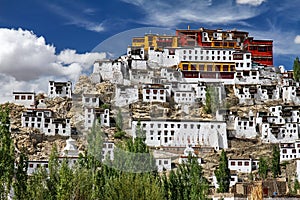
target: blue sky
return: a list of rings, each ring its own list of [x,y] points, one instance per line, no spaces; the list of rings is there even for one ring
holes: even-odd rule
[[[25,84],[27,90],[43,90],[36,85],[43,75],[48,78],[75,79],[74,72],[79,73],[90,70],[93,59],[103,56],[102,54],[90,54],[98,44],[98,51],[122,43],[126,44],[128,37],[114,37],[110,41],[109,38],[124,31],[145,27],[159,27],[173,30],[184,29],[189,25],[193,30],[201,27],[208,28],[236,29],[246,31],[257,39],[274,39],[274,62],[275,66],[284,65],[289,70],[292,66],[293,61],[300,51],[300,17],[299,12],[300,0],[164,0],[52,0],[26,0],[22,1],[16,0],[0,0],[0,42],[9,47],[14,46],[9,51],[0,44],[0,76],[14,86],[13,90],[20,90]],[[44,65],[48,72],[54,72],[48,74],[39,69],[40,65]],[[32,74],[26,76],[19,70],[21,67]],[[14,69],[16,58],[20,58],[19,64]],[[153,28],[146,28],[144,32],[148,30],[155,32]],[[39,54],[47,61],[40,61]],[[31,61],[23,64],[25,59]],[[29,54],[37,52],[35,56]],[[110,43],[101,43],[108,40]],[[66,72],[62,73],[60,67]],[[7,91],[12,87],[7,86]],[[24,56],[25,51],[28,57]],[[36,66],[31,65],[36,62]]]

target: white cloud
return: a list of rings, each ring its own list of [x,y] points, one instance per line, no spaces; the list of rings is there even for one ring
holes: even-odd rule
[[[61,51],[59,55],[57,57],[58,61],[65,65],[65,64],[80,63],[84,69],[85,70],[89,68],[91,64],[92,63],[96,60],[105,58],[105,53],[101,53],[101,54],[94,52],[82,54],[78,54],[77,55],[76,50],[69,49],[68,49]]]
[[[70,80],[73,82],[77,81],[80,74],[92,67],[93,63],[96,59],[103,59],[106,55],[103,53],[91,53],[79,54],[74,50],[69,49],[62,51],[57,55],[53,45],[46,44],[44,37],[38,37],[31,31],[19,29],[18,30],[10,29],[0,28],[0,83],[1,87],[0,94],[0,103],[6,100],[12,93],[12,91],[42,91],[47,92],[47,85],[49,80],[56,80],[63,81]]]
[[[140,23],[163,26],[172,27],[182,23],[211,23],[216,24],[241,22],[243,20],[251,18],[256,16],[263,11],[255,7],[251,6],[247,6],[235,3],[231,0],[218,1],[206,0],[199,1],[189,0],[182,1],[180,0],[174,0],[170,3],[166,1],[160,0],[155,0],[151,1],[147,0],[122,0],[125,2],[137,6],[141,9],[146,13],[146,18],[138,21]],[[254,2],[249,0],[248,2]]]
[[[262,3],[266,1],[267,0],[236,0],[236,3],[239,4],[246,4],[254,6],[258,6],[262,4]]]
[[[296,44],[300,44],[300,35],[297,35],[294,40],[295,45]]]
[[[90,31],[98,32],[102,32],[106,29],[105,28],[102,22],[101,23],[92,21],[87,19],[84,17],[79,15],[79,11],[75,12],[73,10],[73,12],[62,7],[54,4],[50,4],[48,5],[51,11],[64,18],[68,21],[67,24],[75,25],[75,26],[83,28]],[[84,13],[90,14],[95,11],[92,9],[87,9],[83,10],[83,14]]]

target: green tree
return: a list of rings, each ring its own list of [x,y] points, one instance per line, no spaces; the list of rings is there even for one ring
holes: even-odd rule
[[[14,174],[14,148],[12,138],[11,139],[10,126],[9,111],[8,107],[0,107],[0,199],[7,199],[9,193],[11,188]]]
[[[123,118],[122,113],[120,108],[119,108],[116,118],[116,131],[114,135],[114,138],[121,139],[125,136],[126,132],[125,134],[125,131],[123,131]]]
[[[95,121],[91,130],[89,134],[88,132],[87,138],[88,146],[88,154],[91,155],[90,159],[94,158],[93,163],[91,164],[95,165],[93,167],[94,169],[96,166],[96,162],[99,161],[101,162],[102,160],[102,154],[103,142],[103,138],[104,134],[101,128],[100,124]]]
[[[278,145],[273,145],[272,157],[271,164],[272,162],[271,169],[272,173],[274,178],[279,177],[277,176],[281,174],[280,165],[280,150]]]
[[[49,200],[52,199],[56,199],[50,194],[52,194],[49,190],[47,186],[48,184],[48,174],[45,168],[44,167],[40,167],[37,171],[28,178],[27,186],[28,196],[27,196],[29,200],[40,200],[45,199]]]
[[[72,199],[73,195],[72,192],[73,194],[73,170],[69,167],[66,158],[62,163],[59,170],[59,181],[57,184],[57,199],[63,200],[67,200]]]
[[[258,173],[261,179],[263,179],[263,180],[267,177],[269,168],[268,169],[268,165],[266,159],[264,157],[260,157],[259,162],[259,166]]]
[[[215,170],[215,174],[219,187],[217,191],[222,193],[227,192],[229,191],[230,181],[230,171],[228,167],[228,159],[225,151],[223,150],[222,150],[219,162],[219,166],[218,169]]]
[[[165,199],[175,200],[188,199],[196,200],[197,199],[205,199],[208,193],[209,187],[208,182],[203,175],[202,168],[199,164],[197,158],[193,157],[190,155],[187,161],[177,167],[176,171],[171,170],[169,174],[169,179],[164,174],[161,179],[164,191],[164,195]]]
[[[49,158],[49,179],[47,179],[47,185],[50,195],[51,199],[56,199],[57,197],[57,187],[59,182],[60,182],[59,178],[60,178],[58,171],[59,171],[59,163],[58,156],[59,156],[56,144],[54,144],[51,151]]]
[[[214,114],[216,112],[220,105],[219,95],[218,88],[213,87],[211,86],[207,86],[206,89],[206,97],[205,106],[204,108],[206,113],[210,114]]]
[[[293,68],[293,72],[294,78],[297,82],[298,81],[300,80],[300,62],[298,57],[296,57],[296,59],[294,61]]]
[[[298,193],[296,192],[300,189],[300,185],[298,179],[297,178],[297,174],[294,179],[294,186],[293,193],[296,194]]]
[[[27,155],[26,157],[25,153],[21,152],[19,156],[18,162],[17,160],[16,163],[16,168],[15,179],[13,184],[14,194],[14,199],[27,199],[27,181],[28,177],[27,176],[28,160]]]

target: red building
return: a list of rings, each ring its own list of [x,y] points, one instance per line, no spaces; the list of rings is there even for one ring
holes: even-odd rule
[[[178,46],[181,47],[202,46],[220,48],[231,48],[249,51],[252,55],[252,61],[264,65],[269,66],[273,65],[273,40],[254,40],[253,37],[249,37],[249,33],[244,31],[232,30],[224,31],[221,29],[216,29],[214,30],[201,28],[197,30],[184,29],[182,30],[176,30],[176,35],[179,39],[178,40]]]
[[[224,31],[221,29],[216,29],[214,30],[201,28],[197,30],[184,29],[186,30],[176,30],[176,34],[179,38],[178,46],[182,47],[189,46],[203,46],[221,48],[231,48],[240,49],[241,45],[243,42],[248,36],[248,32],[239,31],[235,30]]]
[[[254,40],[253,37],[250,37],[246,39],[244,43],[244,49],[252,53],[252,61],[255,62],[259,63],[263,65],[272,66],[273,64],[273,41],[271,40]]]

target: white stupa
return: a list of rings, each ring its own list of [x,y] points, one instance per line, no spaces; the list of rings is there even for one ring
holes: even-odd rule
[[[78,151],[76,143],[76,140],[75,140],[70,137],[70,138],[66,140],[66,145],[63,150],[62,152],[62,156],[67,157],[78,157]]]

